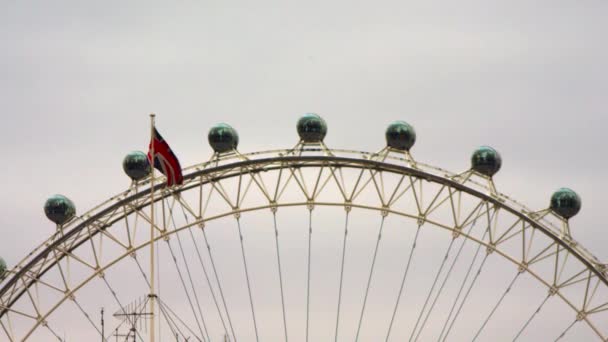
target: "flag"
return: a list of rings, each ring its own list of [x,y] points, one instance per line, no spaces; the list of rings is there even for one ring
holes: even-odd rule
[[[167,143],[154,126],[149,148],[148,159],[151,164],[154,159],[154,167],[167,177],[167,186],[179,185],[183,183],[183,179],[182,170],[179,161]],[[152,151],[154,151],[154,156],[152,156]]]

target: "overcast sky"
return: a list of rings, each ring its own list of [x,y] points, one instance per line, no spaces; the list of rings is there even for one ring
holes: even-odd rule
[[[292,147],[298,141],[294,126],[301,113],[316,112],[326,119],[329,129],[326,142],[330,147],[374,151],[384,147],[384,129],[393,120],[406,120],[416,128],[418,139],[412,153],[419,160],[457,172],[468,169],[471,152],[479,145],[493,145],[503,156],[503,168],[496,177],[497,188],[533,208],[546,208],[552,191],[566,185],[581,194],[584,208],[572,222],[573,236],[601,259],[608,262],[606,215],[608,185],[606,147],[608,75],[608,1],[468,1],[464,2],[358,1],[224,1],[220,2],[82,1],[30,2],[3,0],[0,12],[0,99],[2,122],[0,153],[4,156],[0,254],[11,266],[55,230],[43,215],[42,205],[48,196],[59,192],[73,199],[81,213],[127,187],[130,180],[122,173],[121,160],[129,150],[146,150],[149,138],[148,113],[157,112],[157,126],[185,166],[208,159],[211,153],[205,138],[214,123],[227,122],[239,131],[242,151]]]

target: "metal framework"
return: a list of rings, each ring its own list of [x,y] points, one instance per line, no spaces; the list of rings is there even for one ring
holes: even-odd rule
[[[497,191],[491,181],[472,172],[456,174],[415,161],[410,156],[386,149],[376,153],[328,149],[324,146],[299,145],[294,149],[238,154],[217,155],[208,162],[186,168],[183,186],[167,188],[157,180],[154,200],[161,215],[154,236],[156,243],[182,244],[179,234],[199,227],[204,234],[209,222],[234,217],[237,223],[256,338],[258,330],[247,265],[247,246],[243,244],[243,230],[240,223],[241,214],[269,209],[273,213],[281,294],[284,336],[287,341],[288,333],[276,215],[283,207],[305,207],[311,216],[316,207],[343,207],[346,211],[346,224],[342,249],[342,273],[349,213],[354,209],[377,211],[382,218],[358,326],[364,322],[367,296],[373,279],[374,267],[385,217],[393,215],[414,220],[417,224],[416,236],[404,272],[394,311],[386,336],[388,341],[402,294],[407,291],[406,277],[414,254],[419,231],[432,227],[450,231],[453,238],[409,340],[417,341],[440,294],[431,295],[435,289],[443,290],[445,283],[439,275],[448,270],[447,258],[455,241],[473,241],[480,247],[481,263],[477,272],[467,273],[470,282],[465,286],[466,278],[456,299],[439,339],[446,340],[486,260],[495,254],[514,264],[515,276],[473,339],[478,337],[520,275],[527,274],[547,288],[547,297],[513,339],[517,339],[549,298],[559,298],[571,308],[573,323],[556,337],[560,339],[578,322],[584,322],[600,340],[608,341],[608,268],[572,238],[566,223],[545,210],[533,211]],[[151,189],[147,178],[68,223],[35,249],[15,267],[0,285],[0,334],[9,341],[27,340],[39,328],[45,328],[58,339],[62,340],[49,324],[49,317],[66,303],[74,302],[90,324],[99,331],[98,326],[78,301],[79,291],[92,281],[100,279],[107,285],[119,306],[123,306],[105,273],[127,258],[138,260],[137,256],[150,242],[133,222],[150,225]],[[204,341],[210,340],[204,317],[199,301],[191,278],[192,289],[188,289],[189,269],[179,276],[192,306],[192,313],[199,325],[189,332]],[[227,336],[237,338],[220,285],[211,295]],[[187,325],[175,321],[180,318],[159,298],[158,305],[168,326],[176,330]],[[214,263],[213,270],[203,268],[208,281],[220,283]],[[335,337],[337,342],[343,281],[341,274]],[[87,271],[78,276],[70,275],[70,265]],[[174,212],[184,216],[183,224],[176,224],[173,218]],[[309,232],[308,289],[310,285],[310,240],[313,227]],[[23,322],[18,330],[12,322],[17,316]],[[205,246],[212,259],[211,249],[205,234]],[[177,253],[169,249],[177,267]],[[140,267],[141,273],[149,285],[146,274]],[[306,334],[308,339],[308,305]]]

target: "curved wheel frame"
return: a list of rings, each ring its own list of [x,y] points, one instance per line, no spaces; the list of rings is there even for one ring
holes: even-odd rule
[[[172,230],[157,226],[157,240],[166,239],[180,230],[198,226],[204,229],[205,222],[245,212],[289,206],[307,206],[311,210],[316,206],[339,206],[375,210],[387,214],[405,216],[418,220],[420,225],[426,223],[452,231],[455,237],[461,236],[483,245],[488,253],[496,253],[513,263],[522,273],[526,271],[546,287],[551,295],[558,295],[574,310],[577,320],[584,321],[601,339],[606,340],[608,331],[593,319],[595,315],[608,310],[608,297],[594,296],[599,286],[608,287],[608,268],[570,237],[566,222],[551,217],[549,210],[534,212],[494,190],[493,184],[485,185],[482,176],[478,182],[472,172],[456,175],[441,169],[413,162],[408,154],[403,157],[389,151],[373,153],[305,147],[297,150],[284,150],[222,156],[209,162],[186,169],[183,186],[168,189],[162,184],[155,187],[155,202],[171,199],[194,219],[189,224]],[[106,270],[128,256],[134,257],[139,250],[149,245],[149,241],[136,245],[129,241],[123,241],[112,232],[113,224],[131,215],[137,215],[147,222],[151,221],[143,209],[150,206],[150,182],[146,179],[68,223],[32,252],[12,270],[0,289],[0,324],[10,340],[14,338],[2,322],[2,316],[13,314],[31,318],[32,325],[25,338],[41,325],[45,325],[48,317],[67,300],[74,299],[78,290],[97,277],[103,277]],[[42,277],[65,257],[85,265],[91,272],[80,284],[65,284],[65,288],[57,288],[43,282]],[[78,248],[88,248],[96,255],[97,251],[94,243],[89,247],[83,245],[100,234],[123,248],[122,254],[113,256],[112,261],[101,265],[97,259],[93,265],[78,257]],[[196,205],[187,202],[180,194],[187,191],[200,189],[204,186],[214,191],[226,202],[227,210],[210,214],[203,210],[203,199]],[[64,294],[57,302],[44,312],[38,307],[29,289],[36,284]],[[489,235],[485,238],[467,234],[463,228],[471,224],[473,218],[487,220]],[[340,179],[340,169],[351,169],[360,171],[359,179],[353,188],[347,189]],[[491,213],[504,212],[516,218],[512,226],[493,226]],[[300,169],[317,169],[319,176],[312,190],[306,187]],[[380,183],[384,173],[396,175],[402,178],[398,186],[387,192]],[[301,192],[301,201],[283,201],[282,193],[289,182]],[[427,182],[439,187],[425,203],[416,196],[416,188],[422,189]],[[561,279],[562,271],[569,257],[576,259],[578,272],[568,279]],[[403,195],[415,201],[417,210],[413,212],[404,212],[395,204]],[[461,212],[459,196],[469,196],[478,202],[475,211]],[[244,201],[247,191],[256,192],[266,199],[266,203],[245,206]],[[521,251],[517,256],[502,249],[504,242],[521,240]],[[450,207],[453,213],[451,220],[444,222],[433,214],[442,206]],[[540,261],[553,263],[555,272],[549,275],[536,272],[536,266]],[[222,181],[232,178],[239,178],[239,187],[231,192],[222,188]],[[579,285],[584,293],[584,299],[573,298],[563,289]],[[260,174],[269,172],[279,173],[277,183],[267,186]],[[329,183],[340,195],[332,200],[323,199],[321,195]],[[32,312],[25,312],[13,309],[14,304],[21,300],[31,301]],[[378,195],[371,202],[368,195],[365,200],[359,195],[366,187]],[[530,254],[532,243],[543,245],[538,253]]]

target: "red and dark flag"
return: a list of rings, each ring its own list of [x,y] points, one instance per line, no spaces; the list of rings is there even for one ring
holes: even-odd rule
[[[179,161],[167,143],[156,129],[155,127],[153,130],[153,135],[149,146],[148,159],[151,163],[154,157],[154,167],[166,176],[168,186],[179,185],[183,183],[183,179],[182,170]],[[152,154],[154,151],[154,156]]]

